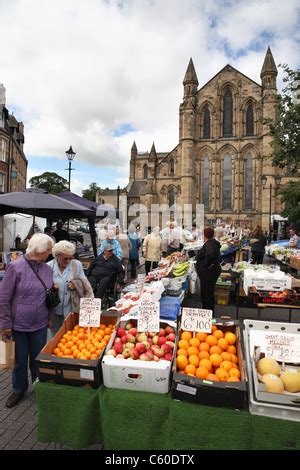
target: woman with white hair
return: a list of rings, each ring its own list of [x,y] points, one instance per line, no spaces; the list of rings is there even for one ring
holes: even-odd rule
[[[31,373],[32,383],[37,379],[37,368],[34,360],[46,343],[47,337],[47,327],[51,327],[53,312],[49,310],[46,304],[46,289],[50,289],[53,285],[52,271],[45,262],[51,252],[53,245],[52,239],[46,234],[39,233],[33,235],[29,241],[25,256],[9,264],[0,286],[0,328],[5,336],[12,337],[15,342],[15,363],[12,375],[13,392],[8,398],[6,405],[9,409],[16,405],[23,397],[28,388],[28,360]]]
[[[54,259],[47,263],[53,273],[53,282],[58,287],[60,302],[54,310],[54,323],[51,332],[53,337],[61,326],[66,316],[73,310],[71,294],[71,287],[69,283],[75,279],[81,279],[87,287],[91,288],[85,275],[80,261],[73,259],[75,252],[75,246],[70,241],[62,240],[53,246],[52,252]],[[88,297],[92,297],[91,293],[86,295]]]

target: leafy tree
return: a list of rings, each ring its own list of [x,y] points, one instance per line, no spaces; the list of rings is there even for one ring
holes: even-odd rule
[[[83,197],[90,200],[95,202],[96,200],[96,193],[99,191],[101,191],[101,189],[98,185],[97,187],[97,183],[94,182],[89,185],[88,189],[83,190],[82,193]]]
[[[288,217],[289,221],[293,223],[296,226],[297,230],[300,230],[300,181],[290,181],[287,186],[280,191],[281,197],[283,202],[285,202],[285,209],[283,212],[284,216]]]
[[[32,177],[29,181],[31,187],[39,188],[47,190],[51,194],[57,194],[63,191],[68,190],[68,181],[64,178],[53,172],[45,172],[38,176]]]

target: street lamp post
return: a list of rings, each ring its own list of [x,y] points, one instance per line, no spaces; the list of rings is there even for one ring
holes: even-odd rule
[[[67,169],[65,169],[69,171],[69,175],[68,188],[70,192],[71,184],[71,171],[72,171],[75,169],[71,167],[72,163],[73,160],[76,154],[73,150],[71,145],[70,148],[65,152],[68,160],[69,162],[69,168]]]
[[[271,234],[272,216],[272,191],[273,187],[271,182],[269,188],[265,187],[267,181],[267,177],[266,175],[262,175],[261,177],[262,185],[263,189],[269,189],[269,232],[268,236],[269,240],[268,240],[270,244],[271,242]],[[275,195],[280,185],[281,180],[281,176],[279,175],[275,175]]]

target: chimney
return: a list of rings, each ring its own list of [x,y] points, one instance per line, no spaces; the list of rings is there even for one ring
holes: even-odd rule
[[[6,90],[3,84],[0,83],[0,105],[5,105],[6,103],[6,97],[5,99]]]

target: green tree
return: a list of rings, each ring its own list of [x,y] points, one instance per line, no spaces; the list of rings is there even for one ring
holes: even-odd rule
[[[45,172],[38,176],[33,177],[29,180],[30,186],[47,190],[51,194],[57,194],[63,191],[68,190],[68,181],[64,178],[53,172]]]
[[[101,189],[98,185],[97,187],[97,183],[94,182],[89,185],[88,189],[83,190],[82,193],[83,197],[90,200],[95,202],[96,200],[96,195],[97,191],[101,191]]]
[[[281,196],[282,200],[285,204],[285,209],[283,212],[284,216],[288,217],[289,221],[293,223],[296,226],[297,230],[300,230],[300,181],[290,181],[287,186],[280,191]]]

